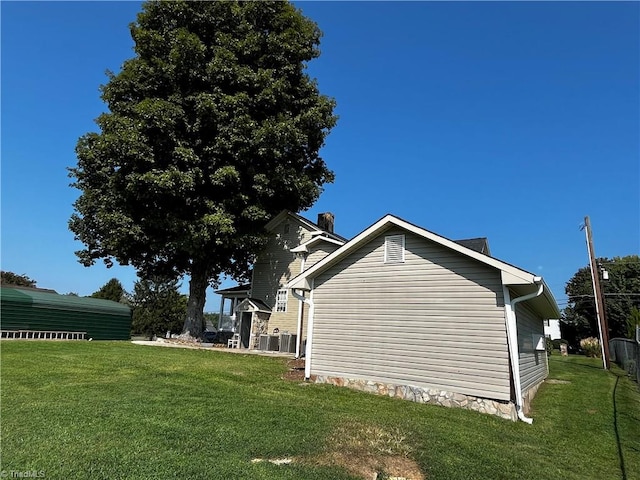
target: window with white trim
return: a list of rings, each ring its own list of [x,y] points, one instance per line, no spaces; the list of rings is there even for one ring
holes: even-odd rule
[[[277,291],[276,300],[276,306],[275,311],[278,312],[286,312],[287,310],[287,303],[288,293],[286,289],[282,289]]]
[[[405,235],[392,235],[390,236],[385,236],[384,263],[405,263]]]

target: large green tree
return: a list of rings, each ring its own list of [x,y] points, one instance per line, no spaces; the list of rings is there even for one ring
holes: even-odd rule
[[[608,280],[600,280],[605,299],[605,311],[609,329],[609,338],[626,337],[629,329],[628,324],[634,308],[640,307],[640,257],[636,255],[609,258],[599,258],[597,262],[600,276],[604,268],[608,274]],[[565,291],[568,297],[569,304],[563,313],[564,320],[570,328],[566,329],[578,339],[590,336],[598,336],[598,329],[590,268],[586,266],[578,270],[566,285]]]
[[[134,290],[131,298],[132,312],[132,333],[150,336],[155,335],[164,335],[168,332],[180,332],[183,325],[187,307],[187,298],[178,291],[180,286],[176,280],[169,280],[158,278],[151,279],[141,279],[134,284]]]
[[[100,133],[88,133],[79,139],[76,149],[79,164],[69,172],[80,192],[69,226],[86,248],[76,252],[81,263],[88,266],[102,258],[109,267],[114,261],[134,266],[142,277],[157,275],[173,278],[190,275],[188,310],[182,334],[196,337],[201,334],[206,287],[217,282],[223,273],[239,280],[245,279],[255,255],[265,243],[264,224],[282,209],[297,211],[310,207],[319,197],[324,183],[333,181],[333,174],[318,153],[335,121],[333,100],[320,94],[316,83],[305,71],[307,62],[319,55],[320,30],[288,2],[199,2],[146,2],[131,27],[135,56],[124,63],[119,74],[109,73],[109,82],[100,88],[109,111],[96,120]]]

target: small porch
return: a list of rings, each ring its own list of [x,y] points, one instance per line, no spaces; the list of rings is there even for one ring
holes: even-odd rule
[[[243,300],[249,297],[250,289],[250,284],[245,284],[234,287],[215,291],[215,293],[221,295],[220,309],[219,314],[217,329],[219,337],[225,342],[238,332],[238,326],[236,316],[236,308]]]
[[[250,285],[241,285],[236,287],[215,291],[222,296],[217,330],[218,334],[217,341],[232,350],[248,353],[266,352],[287,354],[295,353],[296,349],[297,335],[286,331],[280,332],[275,328],[269,333],[269,320],[273,309],[259,299],[249,297],[250,293]]]
[[[254,350],[258,349],[263,350],[276,350],[260,344],[261,337],[268,334],[268,328],[269,318],[271,314],[271,308],[260,300],[251,298],[246,298],[239,303],[235,309],[235,316],[238,329],[235,333],[239,334],[237,347],[243,349]]]

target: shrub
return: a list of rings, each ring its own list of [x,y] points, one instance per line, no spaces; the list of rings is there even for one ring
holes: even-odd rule
[[[591,357],[601,357],[601,350],[599,342],[597,338],[593,337],[588,337],[580,340],[580,345],[586,356]]]

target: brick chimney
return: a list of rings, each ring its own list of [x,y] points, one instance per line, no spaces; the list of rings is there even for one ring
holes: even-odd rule
[[[317,223],[318,227],[325,231],[330,233],[334,233],[334,224],[335,218],[333,214],[328,212],[318,214],[318,218]]]

